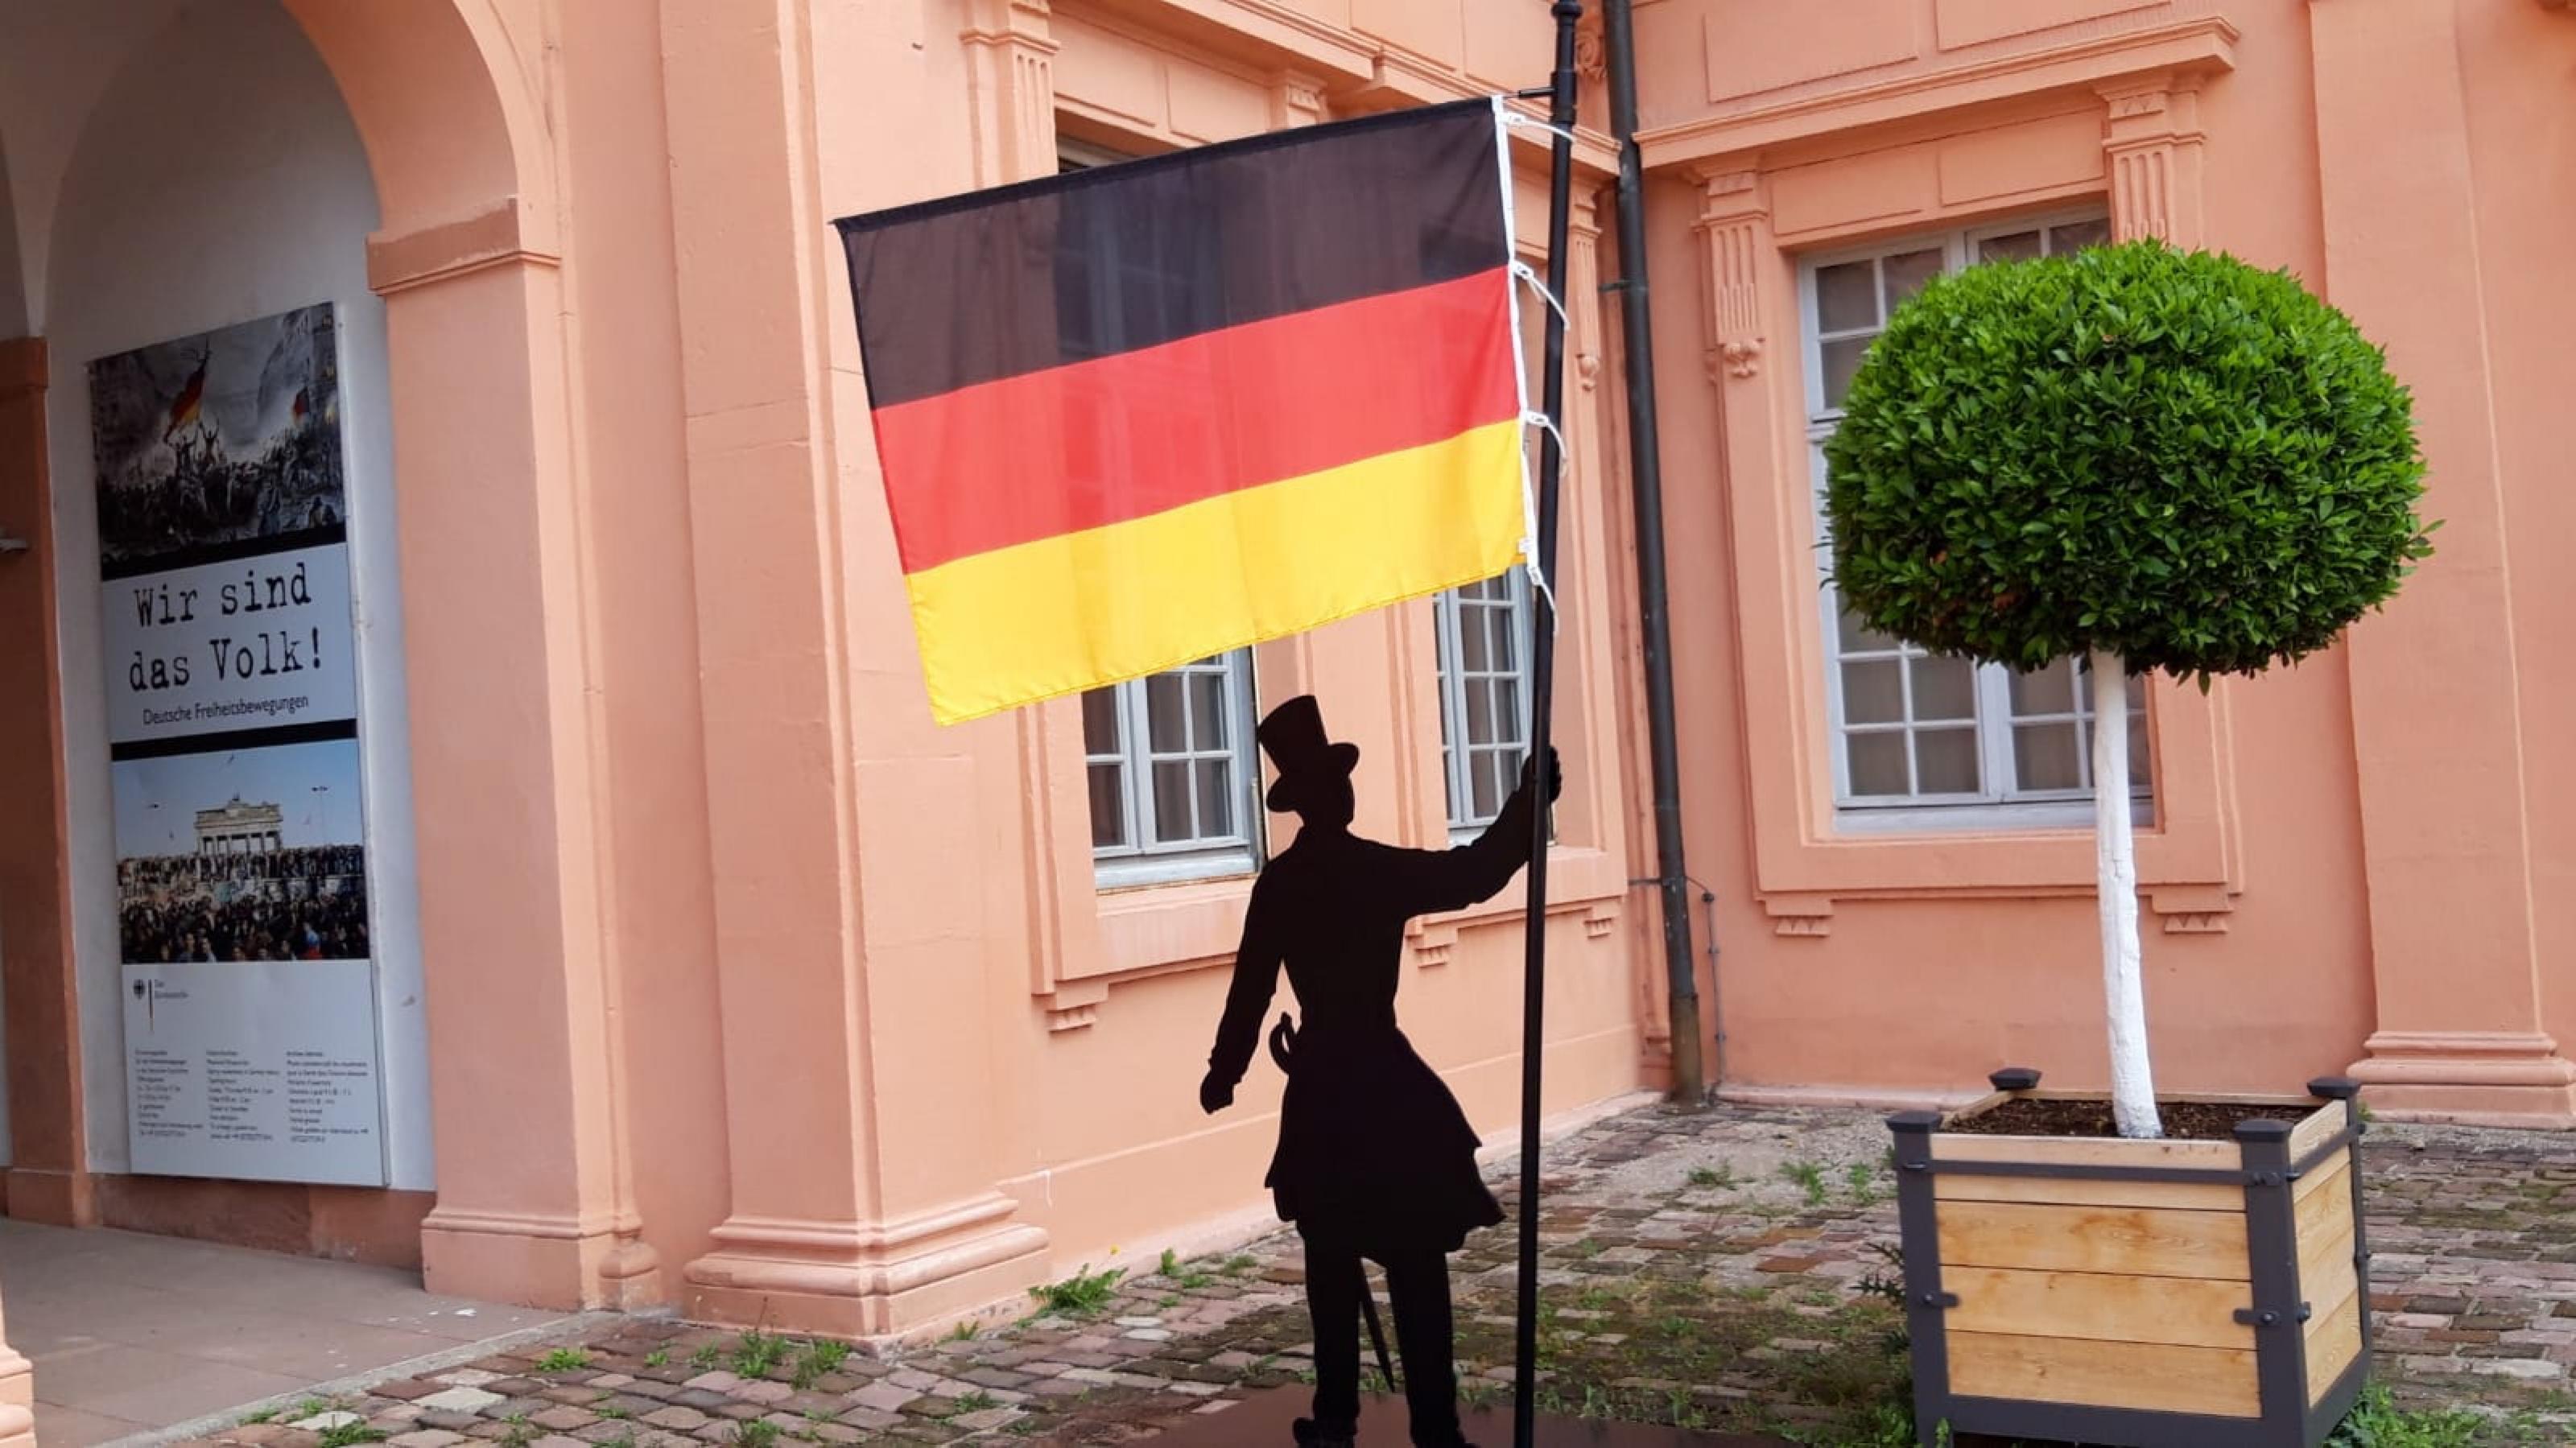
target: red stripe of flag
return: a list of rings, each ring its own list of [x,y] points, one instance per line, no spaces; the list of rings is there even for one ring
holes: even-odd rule
[[[1511,340],[1509,271],[1498,270],[1196,335],[1171,343],[1006,378],[879,410],[873,417],[904,570],[912,574],[977,553],[1149,516],[1200,500],[1438,441],[1514,416],[1520,402]]]

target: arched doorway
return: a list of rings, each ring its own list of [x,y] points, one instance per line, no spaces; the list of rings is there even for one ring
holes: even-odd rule
[[[376,936],[417,943],[378,974],[384,1186],[308,1197],[307,1227],[356,1241],[408,1240],[432,1287],[459,1295],[572,1307],[658,1294],[612,1144],[610,995],[597,911],[582,584],[552,156],[530,65],[548,51],[538,9],[474,0],[141,0],[106,8],[74,0],[28,0],[0,18],[0,218],[0,537],[26,528],[31,556],[0,565],[0,633],[43,643],[0,662],[0,766],[54,787],[55,806],[0,822],[0,970],[5,976],[9,1212],[77,1225],[121,1212],[135,1225],[181,1230],[258,1198],[236,1184],[139,1183],[134,1171],[117,862],[99,535],[91,503],[89,366],[100,358],[328,302],[346,402],[354,640],[363,640],[358,695],[369,847],[417,886],[377,892]],[[289,62],[284,84],[252,52]]]

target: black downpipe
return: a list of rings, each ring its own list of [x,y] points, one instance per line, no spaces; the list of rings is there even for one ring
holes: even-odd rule
[[[1649,725],[1651,781],[1668,986],[1674,1101],[1696,1107],[1706,1100],[1702,1023],[1694,967],[1679,787],[1668,592],[1640,154],[1636,140],[1637,102],[1631,0],[1603,0],[1606,62],[1613,132],[1619,152],[1616,209],[1620,277],[1608,289],[1617,291],[1621,311],[1641,633]]]

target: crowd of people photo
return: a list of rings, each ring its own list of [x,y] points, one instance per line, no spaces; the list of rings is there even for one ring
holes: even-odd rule
[[[99,490],[101,550],[109,563],[156,556],[182,546],[292,533],[337,524],[342,484],[336,449],[309,427],[273,440],[256,459],[231,458],[211,429],[201,428],[171,439],[177,465],[170,472],[147,474],[138,469],[111,480]]]
[[[238,853],[216,853],[135,858],[119,861],[121,935],[125,964],[361,959],[370,956],[363,846],[338,845]]]

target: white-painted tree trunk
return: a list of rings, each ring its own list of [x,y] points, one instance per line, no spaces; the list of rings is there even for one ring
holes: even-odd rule
[[[2093,706],[2092,773],[2096,809],[2097,885],[2109,1039],[2112,1101],[2118,1130],[2127,1139],[2155,1139],[2162,1135],[2153,1086],[2143,993],[2132,811],[2129,787],[2128,716],[2125,663],[2115,654],[2095,650],[2089,657]]]

